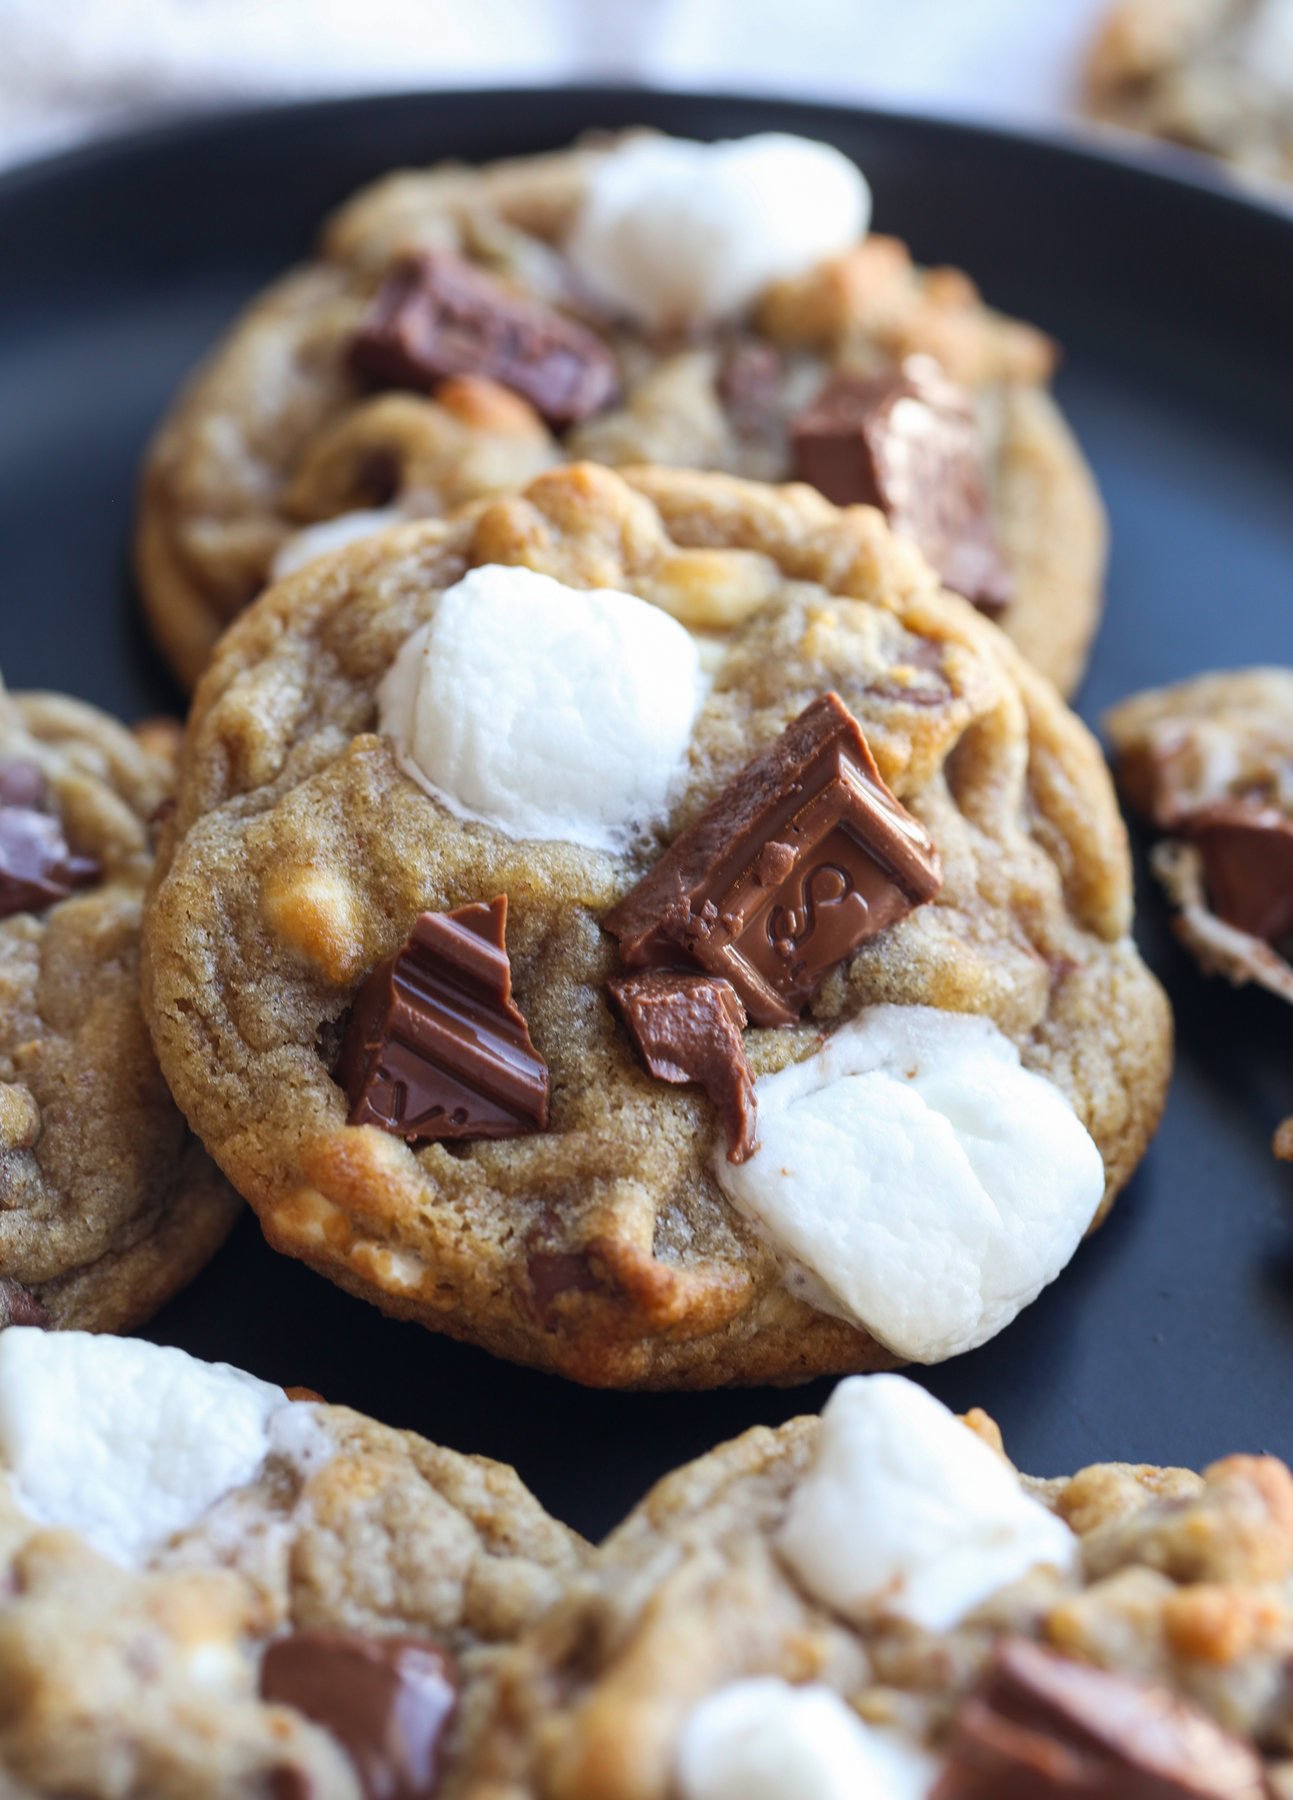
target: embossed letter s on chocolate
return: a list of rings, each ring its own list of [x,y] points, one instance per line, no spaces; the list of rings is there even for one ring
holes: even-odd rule
[[[868,939],[935,895],[942,883],[938,856],[927,832],[885,786],[858,724],[836,693],[828,693],[809,705],[768,749],[751,761],[604,921],[629,968],[669,966],[683,956],[731,982],[752,1020],[763,1027],[794,1023],[832,968]]]
[[[507,897],[503,894],[490,903],[474,903],[446,913],[423,912],[404,946],[366,978],[351,1009],[336,1073],[351,1102],[349,1124],[372,1124],[412,1143],[449,1139],[510,1137],[548,1128],[549,1071],[531,1042],[526,1020],[512,999],[510,962],[505,946]]]

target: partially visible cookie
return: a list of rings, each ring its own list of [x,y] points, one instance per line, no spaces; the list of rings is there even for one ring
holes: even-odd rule
[[[1158,1121],[1172,1055],[1168,1007],[1133,946],[1127,841],[1101,755],[1084,728],[996,627],[940,585],[873,508],[836,509],[806,486],[774,487],[718,475],[571,465],[448,521],[406,526],[308,565],[270,591],[228,631],[194,700],[176,813],[166,826],[146,923],[145,1003],[162,1065],[191,1124],[257,1212],[271,1243],[395,1314],[596,1385],[714,1385],[943,1358],[995,1334],[1057,1274],[1133,1172]]]
[[[237,1217],[238,1200],[188,1131],[159,1071],[138,1003],[139,933],[144,891],[152,869],[154,821],[173,793],[178,726],[151,720],[132,733],[91,706],[53,694],[8,695],[0,688],[0,1324],[11,1321],[118,1331],[141,1323],[203,1267]]]
[[[1228,160],[1247,173],[1286,181],[1293,178],[1293,16],[1285,0],[1117,0],[1102,25],[1087,66],[1087,101],[1097,116]]]
[[[429,516],[523,483],[557,461],[585,458],[615,466],[652,462],[779,481],[801,476],[837,502],[875,502],[919,542],[951,586],[992,611],[1033,662],[1068,692],[1077,684],[1100,612],[1106,528],[1091,474],[1047,387],[1056,351],[1041,332],[990,310],[967,275],[950,268],[919,270],[897,239],[866,235],[870,198],[857,169],[828,147],[776,134],[710,147],[635,132],[544,157],[395,174],[359,194],[327,223],[316,259],[284,277],[233,326],[162,424],[142,472],[137,567],[150,628],[183,681],[196,680],[221,629],[274,575],[395,519]]]
[[[916,1385],[889,1374],[843,1382],[820,1416],[751,1431],[664,1479],[597,1552],[557,1605],[506,1657],[462,1787],[467,1800],[809,1800],[823,1795],[884,1800],[1075,1800],[1098,1795],[1165,1800],[1263,1800],[1292,1791],[1293,1703],[1286,1673],[1293,1635],[1286,1593],[1293,1578],[1293,1475],[1274,1457],[1231,1455],[1203,1472],[1109,1463],[1046,1482],[1019,1476],[1005,1457],[997,1427],[981,1412],[960,1421]]]
[[[509,1467],[452,1452],[337,1406],[290,1400],[284,1391],[236,1370],[136,1340],[11,1328],[0,1334],[0,1778],[5,1794],[117,1800],[420,1800],[456,1792],[455,1773],[496,1654],[551,1604],[584,1560],[582,1541],[547,1516]]]

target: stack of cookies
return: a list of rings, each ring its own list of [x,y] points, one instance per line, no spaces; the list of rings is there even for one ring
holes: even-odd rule
[[[1234,1457],[1203,1473],[1103,1465],[1058,1482],[1019,1476],[986,1415],[955,1418],[893,1367],[941,1361],[991,1339],[1059,1275],[1131,1177],[1158,1124],[1171,1068],[1171,1011],[1134,947],[1128,838],[1101,750],[1067,705],[1099,621],[1106,527],[1093,479],[1048,387],[1056,350],[1039,330],[991,311],[962,272],[916,267],[902,243],[869,233],[870,193],[857,167],[829,147],[778,134],[706,146],[636,132],[539,158],[389,176],[329,221],[316,260],[282,278],[233,328],[160,427],[142,475],[137,574],[149,626],[192,698],[186,726],[123,726],[62,697],[0,696],[0,979],[7,984],[0,1117],[0,1786],[16,1795],[420,1800],[973,1800],[1293,1796],[1293,1476],[1273,1459]],[[236,1370],[125,1338],[215,1252],[246,1201],[273,1247],[390,1314],[582,1383],[668,1389],[849,1375],[820,1416],[752,1432],[668,1477],[597,1550],[548,1518],[514,1474]],[[1165,836],[1155,861],[1201,962],[1293,1001],[1293,673],[1267,669],[1129,699],[1108,725],[1130,802]]]

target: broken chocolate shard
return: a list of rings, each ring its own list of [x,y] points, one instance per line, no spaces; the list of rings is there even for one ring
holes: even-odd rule
[[[412,1142],[513,1136],[548,1128],[550,1075],[530,1038],[527,1022],[512,998],[510,963],[505,945],[507,900],[504,894],[490,903],[475,903],[447,913],[422,913],[403,947],[364,979],[345,1030],[336,1076],[351,1101],[349,1124],[370,1124]]]
[[[629,969],[670,967],[685,959],[732,983],[750,1018],[762,1026],[787,1025],[797,1020],[831,970],[867,940],[934,896],[942,883],[938,856],[926,831],[885,786],[857,722],[837,695],[829,692],[807,707],[769,748],[752,760],[604,920]]]
[[[31,1326],[43,1328],[50,1326],[50,1315],[44,1305],[31,1290],[12,1278],[0,1277],[0,1329],[10,1326]]]
[[[791,425],[796,474],[838,505],[865,503],[881,508],[896,532],[916,542],[945,585],[991,616],[999,616],[1011,599],[1011,582],[997,542],[980,428],[969,396],[947,378],[931,358],[913,355],[893,371],[876,376],[845,372],[835,375]]]
[[[103,870],[97,860],[71,852],[58,817],[50,808],[47,785],[40,767],[27,758],[14,758],[0,764],[0,918],[24,911],[38,912],[99,879]]]
[[[946,1766],[932,1792],[932,1800],[1089,1800],[1102,1794],[1124,1800],[1263,1800],[1266,1790],[1260,1759],[1248,1745],[1224,1732],[1206,1715],[1162,1689],[1072,1661],[1043,1646],[1024,1639],[1007,1639],[998,1647],[981,1687],[961,1707],[953,1723]]]
[[[709,975],[677,970],[651,970],[608,981],[608,991],[647,1070],[655,1078],[672,1083],[698,1082],[716,1107],[725,1132],[728,1162],[746,1162],[757,1148],[755,1091],[742,1037],[746,1013],[731,982]]]
[[[408,255],[392,268],[379,288],[351,344],[351,360],[356,371],[373,384],[429,391],[444,378],[467,375],[488,377],[527,399],[555,427],[575,423],[608,405],[619,389],[616,359],[597,336],[571,318],[519,294],[461,257],[442,251]]]
[[[1276,947],[1293,938],[1293,818],[1273,806],[1226,800],[1194,811],[1179,818],[1176,828],[1198,846],[1209,903],[1217,918]]]
[[[261,1663],[260,1695],[267,1702],[293,1708],[328,1732],[340,1744],[354,1766],[366,1800],[427,1800],[436,1790],[443,1742],[457,1705],[457,1676],[450,1656],[431,1641],[409,1636],[372,1636],[320,1629],[299,1631],[268,1644]]]

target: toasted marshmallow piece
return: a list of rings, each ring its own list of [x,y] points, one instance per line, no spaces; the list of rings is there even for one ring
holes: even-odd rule
[[[677,1749],[677,1776],[682,1800],[926,1800],[940,1767],[933,1757],[895,1732],[878,1730],[862,1721],[834,1691],[822,1685],[793,1686],[775,1677],[737,1681],[711,1694],[691,1711],[684,1725]]]
[[[285,539],[276,553],[271,568],[271,579],[276,581],[296,572],[319,558],[398,524],[407,522],[406,516],[397,506],[386,508],[354,510],[303,528]]]
[[[7,1474],[13,1499],[26,1514],[43,1525],[69,1528],[115,1562],[130,1566],[198,1519],[222,1496],[252,1479],[270,1451],[272,1419],[291,1404],[282,1390],[227,1365],[204,1363],[175,1348],[111,1336],[11,1327],[0,1334],[0,1479]]]
[[[566,841],[598,850],[621,850],[662,814],[683,762],[705,688],[694,638],[667,613],[633,596],[610,589],[578,590],[523,567],[489,565],[474,569],[441,596],[432,619],[408,639],[379,690],[380,728],[391,737],[408,773],[459,817],[487,822],[511,837]]]
[[[595,169],[566,245],[568,258],[580,277],[600,300],[649,329],[663,329],[730,317],[745,310],[772,281],[800,274],[862,239],[869,223],[872,199],[865,179],[849,159],[829,146],[789,134],[770,133],[710,144],[664,138],[638,138],[614,150]]]
[[[1025,1492],[1014,1470],[927,1391],[899,1375],[881,1374],[845,1379],[824,1408],[815,1460],[795,1488],[780,1538],[780,1550],[812,1596],[848,1618],[879,1612],[904,1617],[934,1632],[950,1629],[991,1594],[1042,1564],[1066,1573],[1079,1563],[1078,1540],[1066,1524]]]
[[[1105,1180],[1101,1154],[1058,1087],[1022,1067],[1016,1047],[987,1019],[918,1006],[873,1006],[832,1034],[819,1054],[756,1082],[760,1148],[744,1165],[729,1165],[720,1149],[713,1163],[721,1188],[779,1251],[818,1282],[831,1311],[861,1325],[894,1352],[912,1361],[934,1362],[965,1351],[993,1337],[1064,1268],[1098,1208]]]

